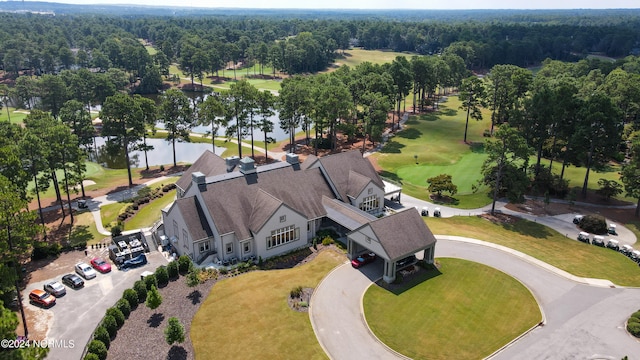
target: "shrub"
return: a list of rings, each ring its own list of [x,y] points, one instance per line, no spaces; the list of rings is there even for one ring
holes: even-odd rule
[[[123,294],[123,299],[127,300],[130,306],[130,309],[136,308],[139,302],[138,293],[133,289],[126,289]]]
[[[106,314],[112,316],[116,321],[117,327],[119,328],[124,324],[125,318],[124,314],[116,307],[112,307],[107,309]]]
[[[636,323],[635,322],[631,323],[627,323],[627,329],[632,335],[636,337],[640,337],[640,323]]]
[[[144,277],[144,282],[146,286],[146,289],[149,290],[153,287],[158,287],[158,281],[154,273],[150,275]]]
[[[308,307],[308,303],[305,301],[300,301],[299,303],[298,301],[298,306],[301,307],[305,308]]]
[[[178,278],[179,274],[179,266],[177,261],[173,261],[169,263],[167,267],[167,271],[169,279],[174,279]]]
[[[168,283],[169,279],[168,271],[166,266],[161,266],[156,269],[156,270],[154,275],[157,280],[157,283],[161,285],[162,286],[166,285]]]
[[[640,319],[634,317],[630,317],[627,322],[628,324],[632,323],[636,323],[640,324]]]
[[[325,246],[332,245],[330,244],[334,243],[334,239],[332,238],[333,237],[327,236],[323,238],[322,243]]]
[[[99,356],[93,353],[87,353],[84,358],[84,360],[100,360]]]
[[[192,267],[190,271],[188,273],[186,277],[186,282],[187,286],[192,287],[199,285],[201,282],[200,275],[201,271],[199,268],[193,267]]]
[[[60,254],[62,250],[62,246],[57,243],[48,244],[47,242],[35,242],[34,245],[31,257],[32,260],[38,260],[48,258],[56,258]]]
[[[184,342],[185,338],[184,331],[184,327],[176,317],[172,317],[168,319],[168,325],[165,329],[164,334],[165,332],[165,339],[168,344],[172,345],[175,343],[180,343]]]
[[[107,331],[110,337],[110,338],[114,338],[117,332],[118,328],[115,318],[114,319],[112,315],[107,315],[103,318],[102,325]]]
[[[89,344],[87,348],[88,353],[92,353],[96,355],[101,360],[105,360],[107,356],[107,350],[106,345],[102,342],[98,340],[92,340]]]
[[[115,305],[117,309],[121,311],[125,318],[128,318],[131,312],[131,307],[129,302],[127,299],[121,298]]]
[[[633,318],[635,318],[640,319],[640,310],[635,312],[630,316]]]
[[[186,274],[190,269],[192,265],[191,259],[187,256],[185,255],[181,255],[178,259],[179,272],[182,274]]]
[[[290,291],[290,296],[292,299],[295,298],[300,297],[302,294],[302,290],[303,290],[301,286],[298,286],[296,287]]]
[[[109,333],[105,327],[101,326],[100,326],[96,328],[96,329],[93,336],[94,339],[102,342],[108,348],[110,344],[110,337]]]
[[[111,236],[114,237],[120,236],[122,233],[122,228],[119,226],[121,225],[116,225],[111,228]],[[120,217],[122,214],[118,216]]]
[[[134,283],[134,288],[133,288],[136,292],[137,294],[138,302],[141,303],[145,302],[147,295],[147,288],[145,282],[141,280],[139,280]]]
[[[604,217],[596,215],[585,215],[582,220],[579,224],[579,226],[583,231],[596,234],[606,234],[608,229],[606,222]]]

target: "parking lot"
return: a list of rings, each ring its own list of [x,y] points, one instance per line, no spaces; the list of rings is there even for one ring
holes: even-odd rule
[[[111,272],[104,274],[98,273],[96,278],[88,280],[84,279],[85,287],[75,290],[67,287],[66,295],[58,298],[55,305],[48,310],[29,303],[28,296],[29,292],[34,289],[42,289],[45,283],[54,280],[60,282],[63,275],[69,273],[74,273],[74,267],[67,264],[68,269],[64,273],[42,281],[31,282],[23,292],[23,302],[26,313],[30,314],[27,323],[29,327],[30,334],[29,338],[35,340],[56,340],[68,346],[62,347],[52,347],[46,359],[79,359],[95,328],[101,320],[107,308],[112,307],[121,296],[124,290],[133,286],[134,282],[140,279],[140,274],[145,271],[154,271],[158,266],[168,263],[158,251],[147,254],[148,261],[146,265],[125,271],[119,271],[114,265]],[[77,261],[90,262],[83,253],[78,253]],[[47,330],[38,332],[38,328]],[[105,255],[101,257],[108,259]]]

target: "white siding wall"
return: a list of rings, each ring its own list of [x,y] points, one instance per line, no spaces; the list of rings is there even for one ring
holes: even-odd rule
[[[183,229],[187,229],[184,219],[176,206],[172,206],[167,213],[162,212],[166,236],[170,239],[174,237],[178,239],[176,243],[171,243],[174,250],[178,255],[193,255],[191,252],[192,247],[190,243],[186,244],[189,250],[185,247],[185,240],[183,234]],[[175,231],[174,222],[177,223],[177,232]],[[188,241],[192,240],[190,235]]]
[[[307,237],[307,219],[303,216],[295,212],[287,206],[282,205],[266,223],[259,232],[255,234],[255,240],[256,256],[260,256],[264,259],[282,254],[306,245],[310,241]],[[299,239],[267,250],[267,237],[271,237],[271,232],[291,225],[299,229]],[[281,222],[281,216],[285,216],[285,221]]]
[[[384,189],[382,189],[377,186],[371,181],[360,194],[355,198],[351,199],[352,205],[358,208],[365,198],[375,195],[378,199],[378,211],[382,211],[384,207]],[[371,191],[371,193],[368,192]],[[376,212],[371,212],[374,213]]]
[[[369,226],[366,226],[360,230],[353,233],[348,234],[348,238],[350,239],[359,245],[354,251],[354,252],[358,253],[362,252],[366,248],[380,256],[386,256],[386,253],[372,231]],[[366,241],[369,237],[370,242]]]

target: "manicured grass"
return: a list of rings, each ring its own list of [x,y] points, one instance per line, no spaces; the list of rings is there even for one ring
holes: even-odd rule
[[[100,243],[104,239],[110,237],[105,235],[100,234],[97,230],[93,216],[88,210],[83,212],[79,213],[74,216],[75,221],[71,236],[70,236],[72,244],[81,242],[86,241],[88,245]]]
[[[109,204],[100,207],[102,223],[105,228],[109,228],[116,224],[117,217],[129,203],[121,202]]]
[[[277,80],[261,79],[248,79],[247,81],[259,90],[272,90],[279,91],[281,82]],[[230,89],[231,84],[237,83],[233,80],[222,83],[217,83],[213,86],[216,88],[225,89]],[[237,79],[241,79],[238,73]]]
[[[176,197],[176,190],[174,189],[164,194],[163,197],[156,199],[142,207],[137,213],[124,223],[124,230],[131,230],[150,227],[158,220],[161,218],[161,209],[163,209],[174,201]],[[174,182],[178,179],[174,177],[174,180],[166,183]]]
[[[291,310],[286,302],[291,290],[298,286],[315,288],[319,282],[331,269],[345,261],[344,256],[331,251],[323,251],[316,259],[302,266],[284,270],[256,271],[220,281],[212,290],[202,304],[192,321],[190,335],[195,350],[196,358],[206,358],[214,354],[216,358],[236,358],[240,356],[247,359],[326,359],[327,357],[318,343],[312,328],[308,314]]]
[[[398,133],[386,144],[381,152],[373,155],[377,158],[379,164],[385,171],[384,175],[402,182],[404,192],[412,196],[428,200],[427,179],[440,174],[451,174],[453,183],[458,186],[457,204],[452,205],[462,208],[474,208],[486,205],[490,200],[484,194],[487,188],[480,188],[477,194],[472,194],[472,185],[476,185],[481,176],[480,170],[483,162],[486,158],[482,146],[484,142],[483,131],[490,126],[489,119],[490,115],[487,109],[483,110],[484,121],[469,120],[467,140],[471,145],[463,142],[466,113],[458,109],[460,102],[457,97],[449,97],[446,103],[441,103],[439,111],[410,117],[404,130]]]
[[[24,119],[28,114],[26,110],[18,109],[11,107],[8,108],[9,114],[7,114],[7,108],[3,105],[0,111],[0,121],[6,121],[10,119],[12,124],[22,124]]]
[[[364,296],[363,303],[366,319],[374,334],[385,344],[404,355],[414,359],[478,359],[486,357],[536,324],[540,322],[542,317],[537,304],[530,291],[518,281],[500,271],[484,265],[459,259],[439,258],[440,270],[431,270],[419,280],[424,280],[398,294],[374,285],[369,288]]]
[[[354,48],[345,51],[344,57],[339,57],[334,61],[341,65],[347,65],[350,67],[354,67],[363,62],[367,61],[376,64],[390,63],[398,56],[403,56],[410,58],[413,54],[376,50],[367,50],[360,48]],[[341,55],[341,50],[337,52]]]
[[[573,234],[568,234],[569,238],[541,224],[521,219],[509,224],[495,224],[479,217],[453,217],[451,218],[425,218],[426,223],[434,234],[463,236],[482,240],[502,245],[519,251],[580,277],[607,279],[618,285],[625,286],[640,286],[640,269],[638,265],[620,253],[612,250],[575,241],[572,237],[577,236],[577,231]]]

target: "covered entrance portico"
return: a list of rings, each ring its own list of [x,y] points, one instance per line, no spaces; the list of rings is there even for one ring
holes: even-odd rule
[[[347,247],[349,259],[366,250],[373,252],[379,257],[384,259],[383,280],[389,283],[395,280],[397,270],[408,263],[398,265],[398,262],[417,253],[422,252],[424,262],[433,263],[434,259],[436,239],[424,222],[419,213],[413,207],[406,210],[384,217],[375,220],[365,224],[347,234]]]

